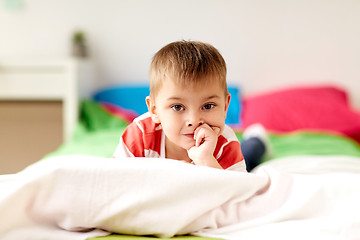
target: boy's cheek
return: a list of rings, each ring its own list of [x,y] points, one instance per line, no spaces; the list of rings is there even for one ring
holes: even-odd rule
[[[222,128],[218,128],[220,129],[218,133],[218,137],[219,136],[223,133],[224,127]]]
[[[220,130],[218,135],[220,136],[223,132],[225,128],[225,123],[220,126],[219,127]]]
[[[218,135],[216,136],[220,136],[222,132],[222,129],[217,127],[216,127],[212,129],[214,130],[214,132]]]

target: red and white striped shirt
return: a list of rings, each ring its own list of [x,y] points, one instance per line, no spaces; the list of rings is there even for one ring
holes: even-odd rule
[[[165,158],[165,135],[160,124],[153,122],[149,113],[145,113],[134,120],[125,130],[113,155],[114,158],[123,157],[146,157]],[[217,145],[214,151],[214,156],[217,160],[223,169],[234,170],[246,172],[246,165],[241,151],[240,144],[234,132],[229,126],[225,125],[224,131],[218,138]]]

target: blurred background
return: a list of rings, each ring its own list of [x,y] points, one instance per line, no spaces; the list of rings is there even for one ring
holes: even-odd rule
[[[0,0],[0,173],[13,173],[38,160],[48,153],[55,150],[65,141],[69,141],[77,123],[78,108],[77,99],[92,97],[99,90],[119,84],[148,83],[148,70],[153,54],[170,42],[181,40],[196,40],[210,43],[218,49],[227,63],[229,84],[240,89],[240,97],[259,94],[276,89],[300,85],[336,85],[347,90],[352,107],[360,109],[360,1],[355,0],[168,0]],[[120,136],[120,132],[116,136],[115,144]],[[78,64],[73,66],[73,58]]]
[[[223,55],[228,65],[228,82],[240,85],[244,95],[284,86],[308,83],[337,83],[350,91],[353,104],[360,108],[360,67],[360,0],[231,0],[225,1],[215,0],[94,0],[0,0],[0,58],[44,58],[61,59],[71,55],[71,46],[74,33],[79,30],[85,35],[89,61],[91,61],[91,77],[96,79],[91,85],[91,90],[119,82],[147,82],[147,71],[153,54],[167,43],[178,40],[199,40],[213,44]]]

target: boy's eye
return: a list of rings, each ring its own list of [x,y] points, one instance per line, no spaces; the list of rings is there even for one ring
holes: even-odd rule
[[[209,103],[210,104],[205,104],[203,107],[204,110],[209,110],[215,107],[215,104]]]
[[[181,105],[178,104],[171,106],[172,109],[176,111],[180,111],[184,110],[184,107]]]

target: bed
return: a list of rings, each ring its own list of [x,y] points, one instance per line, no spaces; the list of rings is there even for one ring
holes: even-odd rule
[[[243,98],[240,93],[240,89],[233,87],[228,87],[233,97],[226,122],[234,129],[238,139],[242,141],[242,132],[249,126],[255,123],[260,123],[267,129],[273,152],[272,156],[267,157],[263,159],[263,163],[283,157],[305,155],[339,155],[360,156],[359,148],[360,138],[360,113],[351,108],[346,91],[338,87],[325,85],[313,87],[307,86],[287,88]],[[111,157],[114,150],[124,129],[133,119],[146,111],[146,106],[143,99],[148,95],[148,87],[144,85],[130,86],[126,85],[102,89],[95,94],[93,100],[86,100],[81,102],[80,120],[71,142],[65,144],[56,151],[48,155],[49,156],[77,153],[108,157]],[[135,96],[136,101],[127,101],[125,100]]]
[[[36,230],[50,239],[67,239],[116,240],[135,239],[142,240],[155,238],[196,240],[215,239],[262,239],[268,235],[280,239],[358,239],[360,235],[359,211],[356,204],[360,199],[358,188],[360,184],[360,113],[352,108],[345,89],[332,85],[289,87],[245,97],[241,96],[241,90],[231,85],[232,102],[227,123],[233,127],[240,142],[245,128],[255,123],[260,123],[267,129],[272,151],[250,174],[220,173],[216,170],[181,164],[169,161],[165,164],[154,159],[152,166],[164,166],[160,168],[151,167],[151,174],[147,169],[149,163],[137,158],[132,161],[124,160],[121,167],[115,164],[112,154],[124,129],[134,118],[146,110],[143,99],[149,93],[146,85],[109,86],[96,92],[91,100],[81,100],[79,121],[71,139],[56,150],[48,154],[38,163],[17,174],[0,178],[0,188],[4,191],[11,186],[15,186],[12,194],[3,196],[0,200],[0,209],[11,216],[16,214],[32,220],[22,221],[10,217],[9,222],[0,228],[3,239],[15,239],[20,236],[36,236]],[[144,198],[135,210],[129,194],[152,195],[151,199]],[[117,198],[129,204],[129,208],[138,213],[136,218],[117,204]],[[94,197],[91,203],[80,203],[73,200],[87,191],[87,197]],[[200,204],[197,215],[192,215],[186,211],[186,206],[196,206]],[[184,196],[191,196],[188,203],[174,188],[182,189]],[[118,177],[115,170],[119,170],[123,184],[116,182]],[[32,221],[40,224],[33,229],[27,227]],[[246,183],[240,191],[236,181]],[[31,180],[22,183],[18,175]],[[117,191],[131,191],[124,197]],[[98,195],[105,192],[110,201]],[[130,97],[141,101],[127,101]],[[122,187],[125,183],[132,187],[126,188]],[[111,214],[110,209],[121,214]],[[152,186],[161,186],[161,191]],[[151,193],[147,189],[151,183]],[[175,224],[180,226],[170,230]],[[104,160],[110,165],[103,165]],[[222,186],[221,181],[228,187]]]

